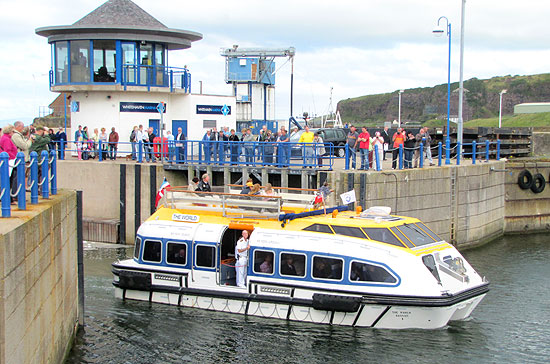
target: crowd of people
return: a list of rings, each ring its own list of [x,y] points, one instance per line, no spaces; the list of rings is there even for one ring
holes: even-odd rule
[[[61,128],[56,134],[53,129],[49,129],[43,126],[25,126],[22,121],[17,121],[12,125],[8,125],[0,130],[0,152],[7,152],[9,160],[9,166],[11,198],[11,203],[15,204],[16,197],[13,197],[18,190],[17,181],[17,168],[15,168],[17,153],[22,151],[26,167],[30,165],[30,153],[34,151],[39,155],[44,151],[55,150],[55,145],[54,138],[62,137],[66,140],[65,134]],[[26,168],[25,177],[26,181],[24,186],[28,186],[28,178],[30,169]],[[38,175],[40,181],[41,179],[41,168],[38,168]]]
[[[363,126],[360,134],[352,124],[348,133],[346,142],[348,150],[348,163],[352,169],[356,169],[357,164],[356,159],[358,153],[360,160],[360,170],[366,170],[373,168],[373,164],[378,160],[380,169],[383,169],[382,161],[386,160],[386,154],[391,151],[392,159],[392,169],[398,168],[399,154],[400,146],[403,146],[403,159],[404,163],[403,167],[407,169],[418,167],[420,158],[420,145],[423,145],[424,158],[429,162],[430,166],[434,165],[431,153],[431,137],[427,127],[421,128],[416,134],[411,131],[406,131],[402,128],[398,128],[397,131],[390,136],[389,127],[384,127],[383,131],[376,131],[373,137]],[[379,155],[373,155],[376,151]]]

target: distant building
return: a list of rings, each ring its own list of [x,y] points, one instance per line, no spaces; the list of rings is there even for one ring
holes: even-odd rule
[[[52,50],[52,65],[50,73],[50,90],[54,92],[66,92],[71,94],[69,109],[73,129],[79,125],[87,126],[90,131],[104,127],[109,131],[113,126],[118,131],[122,142],[128,142],[133,126],[141,124],[145,127],[153,127],[156,135],[160,134],[160,114],[157,110],[158,103],[164,103],[165,109],[163,114],[164,128],[163,135],[168,129],[175,133],[180,126],[189,140],[202,139],[206,129],[225,126],[236,128],[235,111],[236,97],[193,94],[191,88],[191,73],[187,67],[173,67],[168,64],[170,51],[191,48],[191,43],[202,39],[202,33],[169,28],[129,0],[110,0],[72,25],[50,26],[36,29],[36,34],[47,37]]]
[[[548,102],[543,102],[541,103],[526,103],[518,104],[514,106],[514,113],[517,114],[524,114],[535,113],[550,112],[550,103]]]

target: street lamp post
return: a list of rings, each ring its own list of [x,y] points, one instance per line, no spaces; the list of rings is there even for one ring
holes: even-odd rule
[[[399,99],[398,116],[398,126],[400,129],[401,125],[401,96],[403,92],[404,94],[404,90],[399,90]]]
[[[451,25],[447,17],[441,16],[438,20],[437,25],[438,27],[441,20],[445,19],[447,25],[446,30],[446,34],[448,38],[448,71],[447,94],[447,124],[446,147],[445,164],[450,166],[450,76],[451,54]],[[444,29],[437,29],[432,32],[437,35],[440,35],[444,33]]]
[[[502,118],[502,102],[503,94],[504,94],[508,91],[505,89],[500,92],[500,98],[499,115],[499,122],[498,127],[501,128]]]
[[[462,155],[463,137],[463,97],[464,95],[463,78],[464,38],[465,11],[465,6],[466,0],[462,0],[461,15],[461,27],[460,50],[460,61],[459,84],[459,94],[458,117],[458,135],[457,137],[459,145],[457,152],[460,156]]]

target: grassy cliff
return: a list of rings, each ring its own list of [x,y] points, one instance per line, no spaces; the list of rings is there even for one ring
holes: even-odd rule
[[[517,122],[529,126],[535,126],[532,122],[546,126],[550,124],[550,117],[539,114],[529,115],[520,115],[512,117],[514,105],[527,102],[550,102],[550,73],[543,74],[524,76],[505,76],[482,80],[475,78],[464,81],[465,97],[463,116],[465,123],[474,123],[470,126],[493,126],[498,124],[499,101],[499,93],[504,89],[508,90],[503,99],[503,123]],[[431,87],[408,89],[402,94],[401,109],[401,121],[406,122],[412,122],[435,126],[446,124],[447,104],[447,83]],[[398,118],[398,91],[390,93],[369,95],[338,101],[338,109],[344,122],[349,122],[361,125],[379,125],[386,121],[392,121]],[[456,117],[458,113],[458,82],[451,84],[451,117]],[[497,124],[494,124],[494,117]]]

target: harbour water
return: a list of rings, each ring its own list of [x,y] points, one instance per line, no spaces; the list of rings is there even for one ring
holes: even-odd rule
[[[67,363],[254,363],[437,363],[547,363],[550,357],[550,283],[550,236],[546,234],[528,235],[506,236],[478,249],[466,251],[464,255],[477,270],[491,281],[491,290],[469,320],[455,323],[438,330],[380,330],[361,328],[333,327],[250,317],[142,302],[122,301],[114,298],[110,264],[116,259],[131,255],[130,248],[88,250],[85,254],[86,326],[78,336]]]

